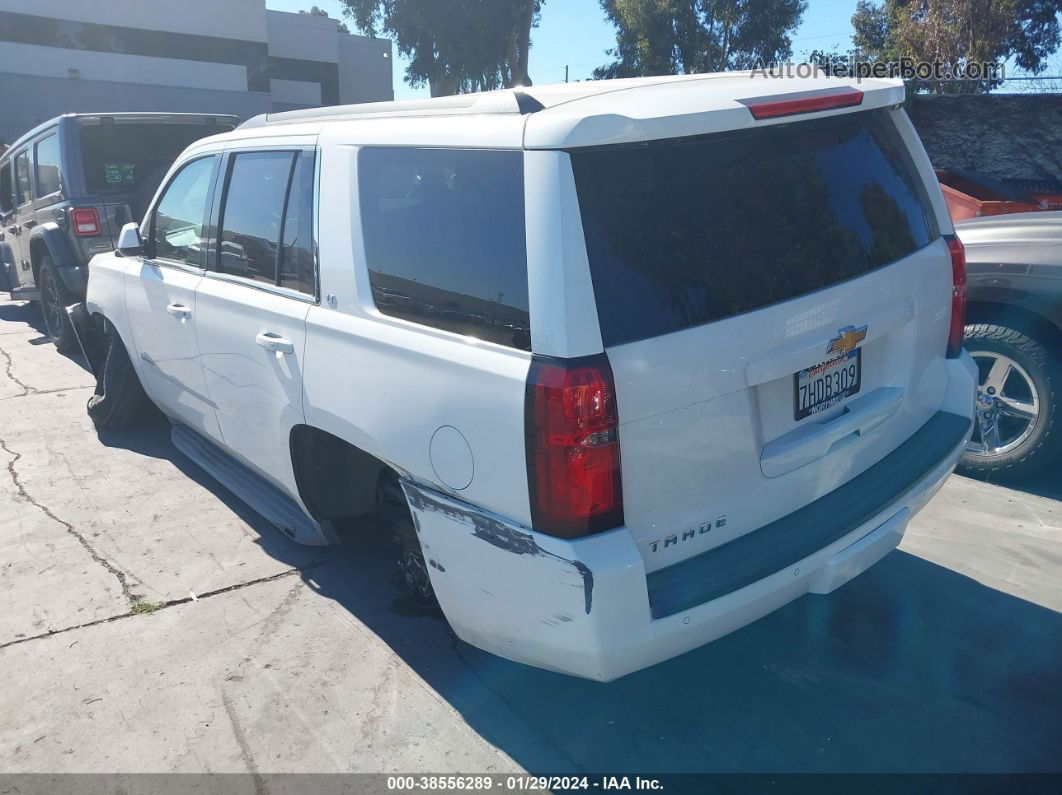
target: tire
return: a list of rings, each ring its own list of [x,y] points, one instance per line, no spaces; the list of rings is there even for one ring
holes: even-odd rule
[[[42,259],[38,274],[38,286],[40,293],[40,307],[44,320],[46,334],[53,342],[61,353],[72,353],[78,350],[78,345],[72,325],[65,308],[79,300],[64,284],[50,255],[45,255]]]
[[[120,337],[111,325],[107,324],[108,347],[106,357],[93,394],[88,400],[87,411],[97,430],[123,430],[135,426],[144,416],[150,404]]]
[[[421,608],[432,610],[438,609],[438,603],[432,587],[426,561],[412,519],[408,518],[395,522],[391,528],[391,539],[397,549],[398,556],[397,563],[403,582]]]
[[[965,346],[978,364],[979,376],[977,412],[973,437],[960,462],[959,471],[964,474],[991,479],[1021,479],[1042,471],[1062,457],[1062,361],[1041,340],[1018,329],[994,324],[974,324],[966,327]]]

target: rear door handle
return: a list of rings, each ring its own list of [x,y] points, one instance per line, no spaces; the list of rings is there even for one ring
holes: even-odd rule
[[[37,221],[31,219],[23,223],[23,227],[26,229],[30,229],[37,225]]]
[[[7,227],[7,231],[14,235],[19,235],[19,228],[18,224]]]
[[[295,351],[293,342],[274,333],[270,332],[261,332],[256,335],[256,343],[263,348],[280,353],[291,354]]]
[[[167,312],[175,317],[182,320],[191,316],[191,310],[186,306],[179,304],[169,304],[167,307]]]

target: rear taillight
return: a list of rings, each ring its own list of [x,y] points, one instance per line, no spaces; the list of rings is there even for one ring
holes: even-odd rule
[[[966,309],[966,266],[964,246],[956,236],[946,236],[945,239],[951,256],[952,276],[952,293],[950,326],[947,350],[947,358],[956,358],[960,355],[963,343]]]
[[[622,496],[616,398],[612,372],[606,354],[576,359],[550,359],[534,356],[528,377],[525,409],[527,465],[533,527],[542,532],[559,537],[572,538],[616,527],[623,523]]]
[[[101,226],[99,216],[96,209],[92,208],[79,208],[71,210],[70,215],[71,221],[75,234],[79,236],[97,236],[101,234]]]

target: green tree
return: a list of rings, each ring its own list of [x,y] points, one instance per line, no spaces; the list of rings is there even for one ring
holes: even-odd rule
[[[372,36],[383,33],[393,38],[400,53],[410,60],[405,76],[411,86],[429,85],[432,96],[438,96],[531,84],[528,75],[528,56],[531,45],[530,32],[539,22],[542,0],[377,0],[341,0],[346,15],[358,30]]]
[[[1012,60],[1021,69],[1036,75],[1046,67],[1046,59],[1060,47],[1059,0],[880,0],[859,0],[852,22],[854,30],[853,44],[866,58],[896,61],[906,56],[917,62],[941,62],[956,72],[972,63],[1002,63]],[[964,93],[985,92],[998,85],[1000,80],[916,81],[912,89],[942,93]]]
[[[330,18],[328,12],[315,5],[314,5],[308,10],[299,10],[299,14],[322,17],[326,18]],[[337,21],[338,30],[342,32],[349,33],[349,29],[346,24],[340,21]]]
[[[615,61],[595,70],[594,77],[603,78],[710,72],[753,67],[761,58],[766,62],[784,60],[791,55],[791,33],[799,24],[807,5],[806,0],[600,0],[601,6],[617,30],[617,46],[608,52]]]

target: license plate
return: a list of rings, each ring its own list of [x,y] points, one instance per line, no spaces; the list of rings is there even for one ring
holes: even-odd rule
[[[800,420],[811,415],[827,410],[860,390],[861,370],[860,349],[856,349],[794,374],[795,394],[795,419]]]

